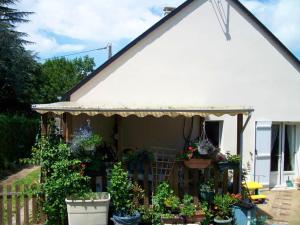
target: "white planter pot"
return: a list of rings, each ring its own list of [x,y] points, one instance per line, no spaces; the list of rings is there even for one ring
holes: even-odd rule
[[[101,196],[105,196],[104,197],[100,199],[90,200],[81,200],[65,199],[65,201],[67,205],[68,217],[69,225],[107,225],[108,223],[108,217],[110,198],[110,194],[106,193],[101,194]]]

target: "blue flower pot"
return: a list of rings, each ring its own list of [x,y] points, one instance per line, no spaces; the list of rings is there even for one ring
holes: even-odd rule
[[[114,222],[115,225],[138,225],[140,221],[141,217],[140,213],[136,212],[134,215],[130,216],[124,216],[112,215],[114,216],[110,219]]]
[[[233,206],[232,208],[232,212],[234,220],[235,223],[233,224],[240,225],[247,225],[249,221],[250,221],[255,218],[256,218],[256,208],[255,206],[250,208],[246,208],[238,206]]]
[[[221,225],[232,225],[232,218],[226,219],[227,220],[218,219],[214,218],[214,222],[216,225],[220,224]]]

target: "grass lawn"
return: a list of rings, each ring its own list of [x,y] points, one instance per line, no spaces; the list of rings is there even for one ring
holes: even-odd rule
[[[14,181],[12,186],[15,187],[17,185],[27,185],[31,186],[30,185],[39,183],[40,173],[40,169],[38,169],[30,173],[26,176],[20,179]]]

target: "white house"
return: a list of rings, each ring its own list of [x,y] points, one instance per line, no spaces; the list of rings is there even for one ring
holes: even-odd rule
[[[106,62],[98,68],[94,72],[66,94],[66,102],[43,105],[34,105],[33,109],[41,113],[50,112],[60,113],[67,112],[71,114],[68,120],[70,132],[81,126],[89,115],[96,115],[90,119],[94,130],[104,135],[104,139],[109,141],[113,136],[114,114],[125,116],[122,122],[124,129],[123,146],[145,147],[158,145],[169,148],[182,149],[184,144],[183,131],[187,134],[192,122],[192,138],[198,135],[199,116],[205,116],[207,133],[223,150],[235,152],[237,147],[236,134],[237,120],[228,114],[252,114],[243,120],[247,125],[244,131],[242,147],[244,166],[250,165],[252,179],[258,180],[268,187],[285,185],[286,181],[300,175],[300,61],[237,0],[187,0]],[[162,115],[189,115],[188,119],[181,117],[167,117]]]

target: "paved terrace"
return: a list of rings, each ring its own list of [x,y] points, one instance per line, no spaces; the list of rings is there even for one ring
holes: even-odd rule
[[[281,225],[300,225],[300,190],[275,190],[273,191],[265,191],[263,194],[267,195],[268,199],[267,204],[262,204],[258,205],[258,213],[260,214],[267,215],[269,218],[267,224],[274,225],[272,224]]]

